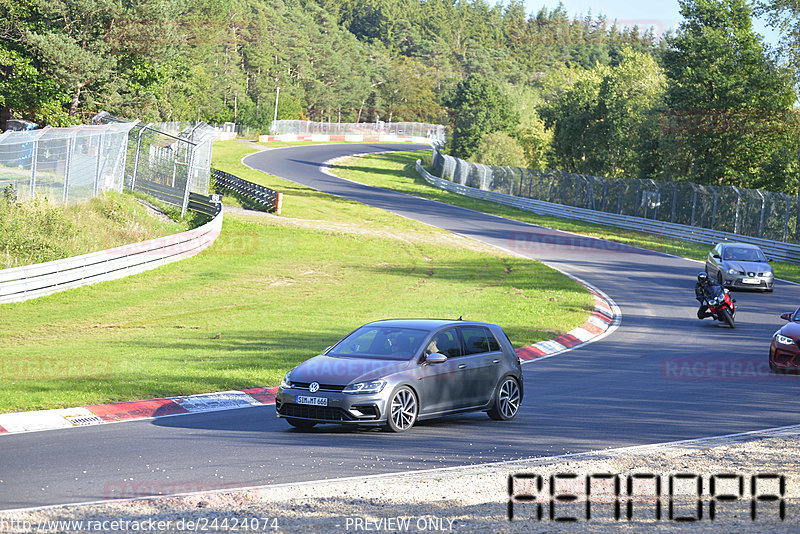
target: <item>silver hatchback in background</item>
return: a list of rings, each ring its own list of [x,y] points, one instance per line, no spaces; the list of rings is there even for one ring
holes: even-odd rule
[[[774,286],[774,275],[768,259],[758,246],[745,243],[730,243],[724,242],[716,245],[708,255],[705,265],[705,270],[712,281],[721,286],[731,288],[741,288],[760,289],[772,293]]]
[[[319,355],[307,360],[288,372],[282,381],[276,396],[276,414],[297,428],[309,428],[318,423],[332,423],[363,426],[385,426],[396,433],[408,430],[419,420],[460,412],[483,410],[494,420],[509,420],[515,418],[523,396],[523,381],[520,362],[506,335],[498,325],[466,321],[400,319],[373,322],[359,328]]]

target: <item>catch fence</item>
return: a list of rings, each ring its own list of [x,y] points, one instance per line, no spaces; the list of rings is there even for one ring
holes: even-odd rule
[[[127,162],[125,174],[125,188],[148,194],[161,201],[181,208],[183,217],[188,206],[190,192],[208,195],[211,167],[212,145],[220,130],[203,123],[170,122],[162,123],[134,124],[127,139]],[[102,113],[94,120],[99,123],[112,124],[126,124],[120,119]]]
[[[433,166],[442,177],[459,184],[487,191],[499,192],[515,196],[582,208],[595,211],[699,228],[775,241],[800,243],[798,228],[798,197],[774,192],[730,186],[706,186],[690,182],[675,182],[646,179],[622,179],[598,177],[553,170],[541,170],[483,165],[444,155],[434,145],[433,152]]]
[[[366,123],[345,123],[317,122],[294,120],[276,120],[271,123],[270,130],[270,135],[354,135],[377,136],[384,135],[402,137],[421,137],[444,144],[446,127],[442,125],[412,122],[400,122],[388,123],[384,122]]]
[[[91,125],[23,131],[8,131],[0,135],[0,190],[10,186],[19,200],[27,200],[38,195],[56,204],[71,204],[97,196],[107,191],[122,192],[125,188],[150,194],[158,199],[186,210],[190,192],[208,194],[213,139],[218,135],[218,130],[204,123],[183,126],[171,123],[181,128],[172,133],[157,128],[152,124],[124,121],[104,113],[97,116]]]
[[[122,191],[126,164],[128,135],[136,123],[118,123],[99,126],[84,125],[67,128],[49,128],[25,131],[7,131],[0,135],[0,190],[10,186],[19,200],[26,200],[38,195],[58,204],[70,204],[88,199],[107,191]]]

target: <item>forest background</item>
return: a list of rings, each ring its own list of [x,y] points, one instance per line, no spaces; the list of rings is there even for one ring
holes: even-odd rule
[[[663,36],[651,28],[620,26],[602,16],[574,18],[561,6],[528,14],[520,0],[495,4],[475,0],[0,0],[0,113],[56,127],[83,122],[100,110],[145,121],[200,120],[219,123],[229,121],[267,131],[277,103],[277,118],[338,122],[414,121],[449,124],[449,153],[482,163],[556,169],[600,176],[693,181],[704,184],[726,184],[798,194],[800,123],[796,107],[800,77],[800,0],[680,0],[681,25]],[[776,46],[767,45],[751,24],[757,13],[782,35]]]

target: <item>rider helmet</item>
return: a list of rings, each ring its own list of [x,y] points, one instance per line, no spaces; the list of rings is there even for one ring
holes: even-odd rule
[[[700,272],[697,276],[697,280],[699,284],[704,284],[708,283],[708,274],[705,272]]]

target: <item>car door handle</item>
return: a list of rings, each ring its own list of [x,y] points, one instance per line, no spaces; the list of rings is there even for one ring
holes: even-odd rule
[[[468,366],[465,364],[460,364],[458,367],[458,369],[464,369]]]
[[[497,364],[501,362],[501,360],[499,359],[494,359],[493,358],[492,363]]]

